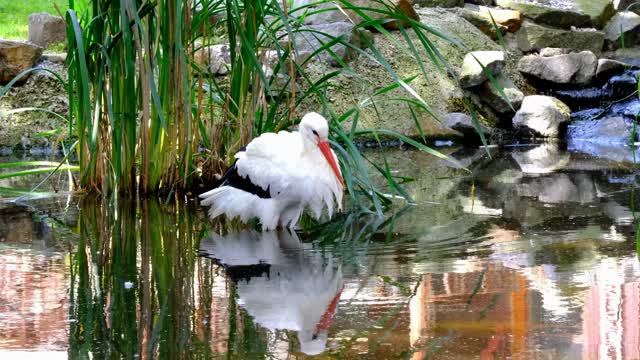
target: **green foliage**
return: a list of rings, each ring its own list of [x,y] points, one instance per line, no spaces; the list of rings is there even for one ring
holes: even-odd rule
[[[395,89],[403,89],[406,95],[384,101],[404,102],[411,111],[416,127],[422,132],[415,110],[420,110],[437,119],[427,103],[409,83],[418,76],[428,76],[421,54],[425,52],[441,72],[450,67],[428,37],[437,36],[463,47],[460,43],[418,21],[408,18],[394,7],[381,0],[379,8],[360,8],[346,0],[340,0],[329,9],[313,10],[307,5],[292,9],[290,3],[271,0],[248,1],[228,0],[162,0],[155,2],[127,0],[70,0],[66,16],[69,51],[67,61],[69,72],[68,80],[54,74],[68,90],[70,109],[69,134],[79,140],[70,148],[77,153],[79,164],[78,186],[85,191],[132,196],[160,192],[189,191],[199,182],[211,183],[232,161],[232,155],[255,136],[288,128],[299,120],[298,108],[309,99],[323,107],[321,111],[330,121],[332,143],[340,158],[347,190],[362,211],[372,207],[378,213],[391,204],[390,197],[399,196],[411,201],[408,194],[396,180],[387,161],[382,167],[363,157],[354,143],[357,136],[364,134],[397,138],[421,150],[455,163],[446,156],[424,144],[387,130],[358,131],[357,122],[363,109],[376,107],[386,93]],[[423,71],[406,79],[400,78],[372,41],[364,39],[367,51],[337,37],[301,26],[303,17],[326,11],[349,11],[364,20],[356,29],[371,28],[387,37],[403,52],[412,56]],[[380,64],[389,78],[389,85],[342,113],[336,113],[326,96],[334,78],[344,73],[355,74],[332,50],[337,43]],[[303,58],[294,38],[303,34],[327,39],[309,58],[324,52],[330,54],[341,67],[315,80],[304,69],[308,59]],[[207,47],[222,41],[229,42],[230,60],[227,77],[215,77],[207,67]],[[376,188],[369,178],[370,165],[387,179],[389,191],[383,192]],[[391,33],[383,25],[394,20],[399,26],[398,33]],[[48,111],[40,108],[25,108],[11,111]],[[351,121],[351,129],[347,132],[340,124]],[[13,83],[0,90],[1,97]],[[76,170],[67,162],[63,169]],[[59,133],[59,128],[41,135]],[[383,15],[380,21],[372,15]]]

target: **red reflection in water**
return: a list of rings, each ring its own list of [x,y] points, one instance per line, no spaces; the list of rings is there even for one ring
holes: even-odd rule
[[[3,250],[0,255],[0,350],[12,349],[29,350],[65,350],[68,346],[67,326],[69,273],[63,258],[40,255],[29,251]]]

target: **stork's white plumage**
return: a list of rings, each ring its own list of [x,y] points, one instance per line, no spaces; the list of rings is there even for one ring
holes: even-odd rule
[[[242,278],[236,279],[237,301],[252,317],[256,323],[267,329],[297,331],[301,352],[311,355],[320,354],[326,350],[326,344],[332,320],[338,308],[343,288],[343,278],[341,265],[334,265],[333,258],[320,251],[313,251],[312,245],[301,242],[296,233],[287,231],[268,231],[259,233],[254,230],[244,230],[223,236],[212,234],[200,242],[200,252],[222,264],[228,273],[235,267],[244,268]],[[247,270],[248,265],[268,265],[265,272],[252,272]]]
[[[203,205],[210,206],[209,214],[212,219],[224,213],[229,218],[239,217],[244,223],[257,217],[265,230],[274,229],[279,226],[295,226],[305,208],[309,208],[316,219],[320,219],[326,206],[329,218],[334,213],[334,201],[341,207],[344,184],[336,155],[331,149],[328,142],[328,125],[326,119],[317,113],[309,113],[303,117],[298,131],[289,132],[265,133],[251,141],[246,148],[235,154],[236,162],[223,176],[218,187],[201,195]]]

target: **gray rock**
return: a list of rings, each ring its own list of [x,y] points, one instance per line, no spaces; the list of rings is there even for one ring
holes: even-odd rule
[[[491,6],[496,5],[495,2],[495,0],[469,0],[466,2],[473,4],[487,6]]]
[[[517,32],[521,26],[523,20],[523,16],[521,12],[517,10],[504,9],[479,5],[467,4],[464,7],[465,10],[473,12],[478,17],[482,18],[493,26],[493,20],[498,25],[506,27],[509,32]]]
[[[471,117],[464,113],[449,113],[442,118],[444,125],[462,134],[466,140],[470,140],[475,143],[481,143],[481,141],[476,127]],[[480,128],[487,139],[491,136],[493,130],[485,125],[480,123]]]
[[[640,3],[636,0],[613,0],[614,9],[620,12],[625,11],[632,11],[638,13],[640,13]]]
[[[480,12],[473,9],[468,4],[463,8],[458,9],[458,14],[465,19],[471,23],[494,40],[499,39],[496,31],[496,27],[491,20],[487,12],[487,16]],[[506,26],[500,25],[496,23],[498,29],[503,36],[506,33],[508,29]]]
[[[496,0],[497,5],[502,7],[521,11],[525,17],[530,19],[537,23],[565,29],[569,29],[572,27],[586,27],[591,25],[591,18],[586,14],[574,9],[562,9],[555,7],[542,6],[534,3],[520,0]]]
[[[622,73],[627,69],[631,67],[630,65],[620,61],[608,59],[599,59],[597,68],[596,73],[596,78],[601,79],[607,79],[614,75],[618,75]]]
[[[467,88],[480,85],[488,78],[483,68],[484,65],[494,76],[500,73],[505,63],[504,58],[504,53],[501,51],[475,51],[467,54],[464,59],[462,67],[460,71],[460,87]]]
[[[52,63],[59,64],[64,64],[68,55],[65,53],[50,53],[48,54],[43,54],[42,56],[42,60],[44,61],[48,61]]]
[[[598,28],[602,28],[615,12],[614,7],[610,0],[589,0],[587,1],[575,0],[564,1],[560,2],[552,0],[496,0],[497,5],[502,7],[514,9],[522,11],[527,18],[531,19],[537,23],[565,29],[569,29],[572,27],[589,27],[594,26]]]
[[[342,61],[347,62],[353,60],[358,53],[350,47],[348,47],[344,44],[350,44],[356,47],[362,48],[366,48],[369,43],[373,41],[372,35],[369,31],[357,28],[351,23],[344,22],[337,23],[303,26],[300,31],[294,34],[296,47],[300,52],[307,53],[312,53],[321,48],[327,43],[332,42],[336,37],[342,40],[330,47],[331,51]],[[316,56],[319,61],[328,62],[336,67],[340,64],[334,56],[325,49]],[[284,39],[283,42],[288,40]]]
[[[0,84],[5,84],[12,80],[13,78],[22,72],[33,67],[35,63],[39,60],[42,54],[42,48],[34,44],[28,42],[8,40],[0,40]],[[30,76],[27,73],[18,83],[24,82]]]
[[[550,57],[554,56],[570,54],[570,53],[575,52],[574,50],[565,48],[544,48],[539,51],[539,55],[543,57]]]
[[[196,50],[194,56],[195,62],[201,67],[205,68],[206,72],[211,75],[226,75],[231,65],[231,58],[230,49],[228,44],[220,44],[208,46],[203,46],[197,42],[195,46]]]
[[[520,109],[513,118],[513,127],[536,136],[549,137],[558,137],[561,125],[570,121],[570,111],[569,107],[556,98],[540,95],[532,95],[524,98]]]
[[[30,15],[28,19],[29,41],[46,49],[49,45],[56,43],[66,43],[67,38],[66,27],[66,23],[62,17],[52,15],[45,12],[40,13],[34,13]]]
[[[549,47],[573,49],[579,51],[588,50],[598,55],[602,51],[604,42],[604,33],[590,29],[580,30],[565,30],[552,28],[536,24],[529,21],[524,21],[522,27],[517,34],[517,40],[519,48],[525,52]]]
[[[617,13],[606,26],[604,30],[606,40],[605,45],[608,50],[615,50],[622,47],[622,43],[621,38],[624,33],[624,47],[632,47],[640,44],[640,15],[630,11]]]
[[[567,130],[567,143],[569,151],[578,151],[602,158],[620,162],[635,162],[630,147],[624,146],[632,142],[632,124],[628,123],[621,117],[614,117],[605,119],[592,121],[577,121],[572,123]]]
[[[623,62],[635,67],[640,67],[640,48],[636,47],[632,48],[624,48],[618,49],[614,51],[607,51],[602,53],[601,57],[618,61]]]
[[[524,98],[524,94],[517,87],[512,81],[502,74],[500,74],[495,78],[502,88],[504,95],[506,96],[506,100],[492,84],[489,80],[486,81],[481,85],[479,93],[480,99],[496,111],[502,114],[517,111],[520,107]]]
[[[464,6],[464,0],[413,0],[413,4],[422,7],[440,7],[447,8],[460,7]]]
[[[334,3],[330,2],[319,4],[314,0],[295,0],[291,9],[295,10],[290,15],[297,16],[305,15],[304,22],[307,25],[317,25],[341,22],[347,22],[359,24],[365,20],[358,13],[343,6],[339,7]],[[374,20],[388,19],[389,15],[386,11],[388,5],[393,5],[402,13],[409,18],[419,21],[419,17],[409,0],[393,0],[384,2],[372,0],[352,0],[350,2],[353,6],[366,9],[376,9],[374,10],[361,10],[369,17]],[[382,26],[388,29],[397,29],[398,26],[394,20],[389,22],[385,22]],[[311,12],[316,12],[315,14],[307,15]],[[403,26],[409,25],[406,21]],[[384,12],[376,11],[378,10],[385,10]],[[295,11],[296,8],[301,10]],[[303,8],[300,6],[308,6]]]
[[[587,120],[573,122],[568,128],[567,134],[567,138],[572,141],[583,141],[600,144],[621,145],[630,143],[632,138],[632,124],[626,122],[624,118],[620,117],[613,117],[605,119],[589,121]]]
[[[521,59],[518,64],[518,70],[524,74],[534,77],[538,79],[551,82],[557,84],[563,84],[584,85],[591,82],[596,72],[598,61],[597,57],[590,51],[583,51],[579,53],[573,53],[549,57],[544,57],[533,55],[526,56]]]

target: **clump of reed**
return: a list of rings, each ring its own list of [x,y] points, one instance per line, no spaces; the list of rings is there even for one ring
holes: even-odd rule
[[[447,61],[430,40],[431,35],[441,37],[459,46],[463,45],[416,20],[409,18],[387,0],[373,0],[383,6],[360,8],[348,0],[332,1],[333,7],[318,9],[311,6],[331,2],[324,0],[294,8],[292,1],[264,0],[118,0],[70,0],[66,15],[69,50],[67,61],[69,76],[65,83],[70,101],[69,131],[78,142],[74,145],[79,163],[78,185],[84,191],[131,196],[165,192],[189,192],[201,183],[212,183],[231,161],[233,153],[260,133],[284,129],[295,123],[300,115],[296,112],[306,98],[314,98],[331,122],[331,137],[342,164],[347,188],[350,193],[373,201],[374,208],[379,212],[390,200],[372,184],[368,173],[370,166],[354,144],[355,138],[360,135],[395,137],[414,147],[450,161],[454,161],[420,142],[383,129],[357,130],[360,109],[366,101],[342,113],[336,113],[326,98],[326,91],[331,79],[351,69],[332,50],[333,45],[340,44],[380,64],[389,77],[390,85],[372,94],[369,103],[374,104],[373,99],[398,88],[405,89],[405,97],[396,100],[433,115],[427,103],[410,84],[414,77],[428,75],[424,61],[430,61],[443,71],[448,67]],[[400,78],[372,41],[368,43],[366,51],[343,40],[314,30],[312,34],[329,40],[312,54],[310,59],[323,51],[333,55],[343,67],[313,81],[304,68],[306,60],[298,60],[299,51],[295,41],[286,40],[310,30],[301,26],[302,18],[326,11],[350,11],[365,20],[355,27],[371,29],[389,37],[400,50],[412,55],[423,71],[408,80]],[[228,43],[231,59],[226,77],[213,76],[195,58],[211,44]],[[373,166],[387,181],[392,194],[410,198],[385,164]],[[384,27],[388,21],[396,21],[400,33],[391,33]],[[284,84],[276,84],[275,74],[283,74]],[[348,119],[354,125],[344,130],[340,124]],[[382,14],[382,20],[373,19],[371,14]],[[267,56],[270,68],[265,66]]]

